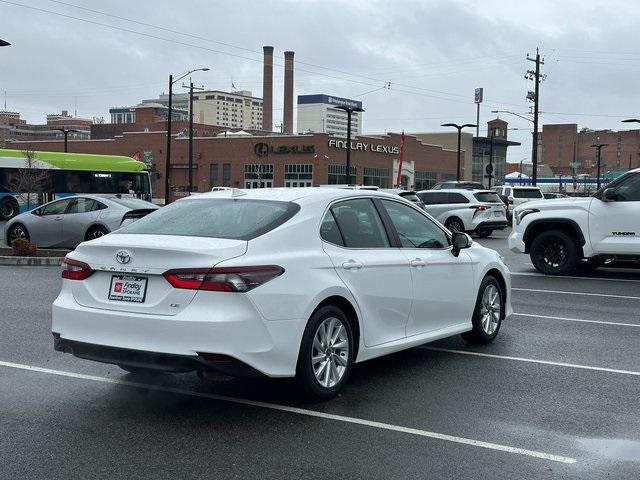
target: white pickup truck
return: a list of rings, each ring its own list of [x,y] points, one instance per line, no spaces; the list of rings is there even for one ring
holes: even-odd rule
[[[513,230],[508,239],[509,248],[516,253],[528,253],[535,268],[542,273],[553,275],[561,275],[568,274],[580,267],[595,268],[610,260],[621,260],[640,261],[640,168],[628,172],[598,191],[592,197],[568,198],[528,202],[516,208],[513,213]]]

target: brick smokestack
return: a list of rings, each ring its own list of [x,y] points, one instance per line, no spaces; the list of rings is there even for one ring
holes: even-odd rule
[[[263,97],[262,130],[271,132],[273,127],[273,54],[274,46],[264,46],[263,49],[264,54],[263,67]]]
[[[294,64],[294,51],[287,51],[283,53],[285,57],[284,72],[284,105],[283,128],[283,133],[293,133],[293,86]]]

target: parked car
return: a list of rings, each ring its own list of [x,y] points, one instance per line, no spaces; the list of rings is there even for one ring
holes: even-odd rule
[[[430,190],[453,189],[459,189],[482,190],[486,188],[482,183],[469,181],[447,181],[436,183]]]
[[[494,191],[486,190],[446,189],[448,190],[426,190],[417,192],[418,197],[424,202],[426,211],[447,227],[451,232],[458,231],[476,234],[481,237],[489,237],[494,230],[502,230],[508,226],[505,206],[499,197]]]
[[[411,202],[424,209],[424,204],[422,201],[417,195],[415,191],[410,191],[402,189],[381,189],[381,191],[397,195],[402,197]]]
[[[603,187],[591,197],[579,197],[531,202],[514,209],[514,226],[508,241],[509,248],[516,253],[528,253],[534,267],[542,273],[550,275],[570,274],[578,268],[593,269],[612,261],[622,261],[636,265],[640,262],[640,168],[630,171]]]
[[[216,370],[231,375],[294,377],[307,393],[319,399],[335,395],[346,382],[353,364],[459,333],[469,342],[489,343],[497,336],[502,321],[511,314],[510,273],[497,252],[478,245],[464,232],[451,233],[422,210],[396,196],[378,191],[313,188],[282,188],[208,193],[180,200],[112,234],[82,244],[64,259],[62,289],[53,305],[52,326],[55,349],[86,359],[115,364],[130,372]]]
[[[543,195],[544,199],[551,199],[566,198],[566,195],[561,193],[547,192],[543,192]]]
[[[55,247],[74,248],[81,242],[98,238],[119,228],[137,220],[160,208],[149,202],[140,199],[115,195],[78,195],[52,201],[32,210],[16,216],[6,224],[6,239],[9,246],[15,238],[22,238],[33,241],[40,247]]]
[[[529,201],[533,200],[544,199],[543,195],[539,187],[535,186],[525,186],[501,185],[492,188],[500,197],[507,207],[507,219],[511,221],[514,208]]]

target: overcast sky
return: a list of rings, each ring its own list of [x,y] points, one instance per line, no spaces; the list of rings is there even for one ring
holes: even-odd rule
[[[67,109],[83,117],[103,117],[109,122],[109,106],[129,106],[167,90],[167,75],[207,66],[212,71],[194,74],[194,82],[210,89],[246,89],[261,97],[263,44],[275,46],[274,90],[274,124],[282,120],[283,51],[295,50],[295,94],[323,93],[362,100],[364,106],[364,132],[402,131],[437,131],[444,122],[475,122],[474,87],[483,87],[485,100],[481,109],[481,128],[486,131],[486,122],[497,108],[525,114],[530,110],[524,95],[533,85],[523,74],[535,65],[524,58],[538,47],[546,60],[542,70],[547,76],[541,88],[542,123],[577,123],[580,127],[620,129],[620,119],[640,115],[639,72],[640,4],[637,0],[475,1],[280,0],[188,1],[140,0],[136,1],[42,0],[0,0],[0,37],[13,45],[0,49],[0,92],[6,91],[7,110],[18,111],[30,122],[44,123],[45,115]],[[511,139],[524,143],[510,151],[511,162],[531,157],[531,122],[501,113],[515,130],[508,132]]]

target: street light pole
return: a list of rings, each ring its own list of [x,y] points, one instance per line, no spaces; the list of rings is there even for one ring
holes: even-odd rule
[[[172,87],[174,83],[180,80],[188,75],[197,71],[209,71],[209,68],[205,67],[191,70],[179,76],[178,78],[174,79],[172,74],[169,75],[169,95],[167,121],[167,144],[166,149],[165,172],[165,192],[164,204],[167,205],[170,201],[170,173],[171,151],[172,119]]]
[[[351,120],[353,112],[364,112],[363,108],[357,107],[352,107],[344,105],[333,107],[347,112],[347,141],[346,164],[346,181],[347,185],[351,184],[351,176],[350,172],[351,162],[350,156],[351,146]]]
[[[64,152],[67,153],[68,151],[68,134],[71,132],[78,132],[78,130],[74,129],[58,128],[54,129],[54,130],[62,132],[64,135]]]
[[[194,89],[203,90],[205,88],[194,87],[193,82],[190,80],[189,86],[183,85],[184,88],[189,88],[189,124],[188,157],[188,192],[190,195],[193,190],[193,97]]]
[[[456,180],[460,182],[461,172],[461,133],[463,128],[470,127],[477,127],[477,124],[466,124],[460,125],[453,123],[445,123],[440,126],[447,127],[452,127],[456,128],[458,132],[457,139],[457,157]]]
[[[597,149],[597,189],[600,189],[601,185],[601,151],[602,147],[607,146],[609,145],[607,144],[603,144],[599,143],[600,138],[598,136],[597,138],[597,143],[591,145],[591,147],[593,147]]]

